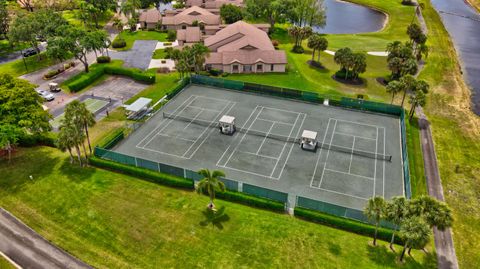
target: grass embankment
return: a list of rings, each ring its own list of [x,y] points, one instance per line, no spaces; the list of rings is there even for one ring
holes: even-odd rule
[[[127,50],[131,49],[133,45],[136,40],[155,40],[163,42],[167,42],[167,33],[163,33],[155,31],[146,31],[140,30],[135,32],[125,31],[120,32],[117,36],[116,39],[123,38],[126,42],[126,47],[117,49],[115,50],[121,50],[119,51]]]
[[[6,259],[2,256],[0,254],[0,269],[14,269],[17,268],[13,265]]]
[[[479,12],[480,12],[480,0],[466,0],[467,2]]]
[[[69,24],[80,27],[85,27],[85,23],[81,20],[81,10],[63,10],[62,13],[63,18],[69,22]],[[99,26],[99,28],[103,28],[110,20],[114,14],[115,13],[111,11],[107,11],[104,15],[101,15],[98,22]],[[88,26],[87,27],[93,28],[95,27],[94,22],[89,20],[88,22]]]
[[[426,6],[423,11],[429,31],[429,43],[431,50],[426,67],[419,78],[428,80],[432,86],[425,111],[431,123],[437,156],[446,200],[452,209],[455,220],[453,229],[454,239],[458,259],[461,268],[469,268],[480,263],[480,253],[477,248],[480,243],[480,196],[480,154],[480,118],[473,113],[470,108],[470,92],[461,75],[459,63],[452,43],[438,15],[429,2],[425,2]]]
[[[293,46],[292,41],[288,34],[286,25],[278,25],[271,38],[281,43],[279,48],[286,51],[288,59],[288,72],[284,74],[240,75],[231,75],[228,79],[233,79],[270,85],[287,87],[329,94],[338,94],[355,96],[355,94],[361,94],[368,95],[372,100],[389,102],[389,96],[386,92],[384,87],[376,81],[378,77],[383,77],[389,74],[385,57],[367,55],[367,72],[360,75],[365,84],[358,86],[347,85],[336,81],[331,78],[340,67],[333,62],[333,56],[322,52],[320,61],[325,68],[321,69],[309,66],[306,62],[311,59],[311,51],[307,46],[307,40],[302,44],[305,49],[305,54],[297,54],[290,52]],[[389,22],[382,31],[373,33],[355,34],[324,35],[329,41],[329,50],[336,50],[342,47],[349,47],[353,50],[365,52],[372,51],[384,51],[388,43],[397,40],[407,40],[406,29],[414,17],[414,7],[401,5],[400,1],[392,0],[383,1],[367,0],[354,0],[358,3],[372,6],[389,14]]]
[[[0,64],[0,74],[9,74],[16,77],[29,73],[34,72],[52,65],[55,64],[53,60],[46,57],[43,52],[41,55],[39,55],[36,55],[25,58],[25,62],[27,66],[27,70],[26,68],[23,59],[21,59],[2,64]],[[39,60],[39,56],[42,58]]]
[[[0,40],[0,57],[2,57],[6,56],[6,55],[16,51],[20,51],[21,50],[29,47],[28,44],[21,44],[15,45],[12,47],[8,40]]]
[[[30,148],[17,152],[11,164],[0,163],[0,204],[34,229],[54,243],[95,267],[113,268],[128,267],[149,268],[170,267],[231,268],[245,267],[250,268],[294,267],[313,268],[398,268],[435,268],[434,254],[427,255],[420,251],[413,251],[413,258],[407,257],[407,263],[402,265],[395,262],[397,254],[389,250],[386,242],[381,242],[379,247],[370,247],[371,238],[361,236],[283,215],[218,200],[217,207],[225,209],[225,214],[215,219],[208,218],[203,212],[209,199],[193,192],[164,187],[134,178],[94,168],[80,168],[69,164],[67,155],[50,148]]]

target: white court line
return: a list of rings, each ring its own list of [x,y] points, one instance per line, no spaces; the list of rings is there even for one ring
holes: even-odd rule
[[[354,137],[359,138],[370,140],[375,140],[377,139],[362,136],[354,135],[346,133],[336,131],[338,132],[335,133],[342,135]]]
[[[244,124],[243,124],[241,128],[243,129],[247,124],[251,118],[255,113],[258,110],[256,109],[260,106],[257,105],[253,111],[251,113]],[[230,145],[227,149],[227,150],[225,150],[224,154],[222,154],[222,158],[217,162],[217,167],[219,163],[222,159],[224,155],[229,148],[230,148]],[[226,164],[231,157],[231,155],[230,156],[225,164],[226,166]],[[250,124],[249,129],[253,123],[255,120]],[[244,136],[245,138],[245,133],[243,137],[242,136],[242,141]],[[233,150],[232,152],[231,154],[233,154]],[[221,165],[220,167],[222,167]]]
[[[273,175],[277,166],[284,151],[286,146],[287,146],[287,142],[285,142],[282,148],[281,152],[279,156],[279,158],[276,163],[274,167],[273,168],[272,172],[270,176],[274,176]],[[289,134],[288,137],[291,137],[293,131],[300,115],[300,113],[298,113],[296,118],[293,126],[292,126]],[[287,157],[288,159],[288,156]],[[281,173],[280,174],[281,176]]]
[[[266,175],[257,173],[244,170],[230,167],[228,166],[223,166],[219,165],[219,167],[220,167],[233,170],[236,171],[245,173],[254,175],[267,178],[278,180],[278,179],[270,177]]]
[[[382,126],[375,125],[362,123],[355,122],[341,119],[335,119],[338,121],[346,122],[358,125],[362,125],[371,127],[376,128],[382,128]]]
[[[347,147],[342,146],[334,144],[331,144],[328,146],[332,145],[336,147],[345,149],[346,150],[351,150],[353,155],[353,148]],[[362,150],[356,150],[357,152],[361,152],[366,153],[375,154],[375,152],[368,151]],[[348,154],[349,153],[341,152],[342,153]]]
[[[290,150],[282,167],[280,174],[277,179],[280,179],[282,175],[286,165],[290,157],[292,151],[295,144],[293,142],[290,149]],[[301,131],[305,120],[307,116],[306,114],[302,113],[300,113],[304,116],[301,124],[299,129],[298,127],[298,130],[296,136],[298,136],[300,132]]]
[[[310,186],[313,186],[313,181],[315,177],[316,172],[318,167],[318,164],[322,155],[323,149],[323,147],[321,147],[320,150],[320,152],[316,162],[312,177]],[[328,131],[330,123],[330,122],[332,119],[333,118],[329,118],[327,126],[322,143],[322,146],[325,142],[325,141]]]
[[[353,154],[355,145],[356,137],[354,136],[352,148],[352,150],[349,166],[348,172],[349,174],[351,170],[351,166],[353,158]]]
[[[341,195],[348,196],[354,198],[361,199],[366,201],[369,199],[367,198],[366,198],[354,195],[344,193],[340,192],[327,189],[319,187],[311,187],[314,188],[319,189],[325,191],[335,193]]]
[[[200,144],[190,156],[189,159],[191,159],[200,148],[203,144],[209,137],[213,132],[216,129],[214,128],[213,128]],[[233,109],[233,107],[238,103],[234,102],[233,102],[233,105],[224,113],[227,114]]]
[[[335,119],[334,118],[335,122],[334,127],[332,135],[329,146],[327,153],[326,160],[325,160],[323,168],[321,177],[320,182],[318,186],[321,187],[321,183],[323,182],[324,171],[326,170],[326,164],[327,164],[330,151],[330,146],[332,143],[336,128],[337,120]]]
[[[159,133],[158,135],[172,138],[177,139],[178,139],[191,142],[195,142],[195,140],[188,139],[176,136],[173,136],[166,134]]]
[[[138,147],[140,148],[144,150],[145,150],[157,153],[166,155],[175,157],[184,159],[188,159],[188,158],[178,155],[170,153],[168,153],[161,151],[156,150],[149,148]]]
[[[216,113],[221,112],[221,110],[217,110],[205,108],[196,106],[187,106],[190,108],[199,109],[207,111],[218,112]]]
[[[260,154],[249,152],[237,150],[236,152],[238,153],[242,153],[252,155],[261,157],[271,159],[279,161],[278,160],[279,158],[274,157]]]
[[[198,136],[192,145],[186,150],[182,156],[186,156],[185,155],[198,141],[210,127],[213,123],[210,123],[209,126],[205,127],[205,128],[202,133]],[[229,101],[227,101],[227,103],[223,108],[215,117],[216,118],[218,118],[221,114],[222,116],[222,111],[223,111],[229,106],[231,102]],[[193,120],[187,125],[188,127],[193,121]],[[192,156],[191,154],[189,158],[192,158],[193,154]],[[198,148],[200,145],[196,148],[198,149]],[[185,128],[184,129],[185,131]]]
[[[203,109],[202,109],[193,117],[195,118],[191,119],[189,123],[183,128],[182,132],[183,132],[199,117],[203,112]],[[180,135],[181,133],[181,132],[179,133]]]
[[[386,161],[383,161],[383,190],[382,197],[384,197],[385,189],[385,165]],[[386,129],[384,128],[383,127],[384,131],[384,141],[383,139],[384,147],[384,155],[387,155],[385,154],[386,152]]]
[[[135,146],[138,148],[143,148],[138,146],[141,144],[144,140],[145,140],[154,132],[163,125],[161,124],[167,121],[160,121],[160,123],[150,132]],[[192,95],[184,101],[181,105],[176,108],[173,112],[174,113],[179,109],[193,97],[194,97],[193,100],[190,101],[191,104],[197,97],[193,95]]]
[[[403,186],[402,190],[403,196],[407,197],[406,196],[405,189],[405,183],[404,164],[403,155],[402,140],[403,136],[402,138],[401,124],[400,120],[398,120],[399,130],[398,129],[399,137],[399,148],[401,164],[402,180],[402,186]],[[411,169],[409,166],[409,170]],[[406,140],[405,142],[407,142]],[[405,137],[406,139],[406,136]],[[407,153],[408,155],[408,152]],[[384,172],[385,174],[385,171]],[[411,183],[410,184],[411,186]]]
[[[261,106],[264,108],[270,109],[273,110],[282,111],[293,114],[297,114],[297,115],[301,113],[299,112],[289,110],[285,110],[276,108]]]
[[[376,182],[376,174],[377,166],[376,168],[377,162],[377,158],[375,158],[374,173],[374,182],[373,186],[374,184],[373,191],[373,196],[375,196],[376,190],[375,192]],[[378,129],[377,127],[376,134],[376,139],[375,154],[377,154],[378,150]]]
[[[267,119],[263,118],[257,117],[257,120],[267,121],[268,122],[275,123],[279,124],[292,126],[293,125],[292,123],[288,123],[280,121]],[[297,116],[298,118],[298,115]]]
[[[343,174],[352,176],[357,177],[358,177],[374,181],[374,179],[370,177],[363,176],[355,174],[353,174],[341,171],[340,171],[326,168],[323,170],[332,171],[330,172],[335,172]]]
[[[258,156],[258,154],[262,148],[268,136],[273,128],[275,124],[275,122],[273,122],[268,131],[265,137],[264,137],[262,142],[259,147],[256,153]]]

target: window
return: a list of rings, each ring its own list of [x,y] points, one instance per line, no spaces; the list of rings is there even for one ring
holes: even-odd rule
[[[273,73],[274,69],[274,64],[271,64],[271,70]]]
[[[250,65],[244,65],[243,67],[243,71],[248,73],[249,72],[253,71],[252,70],[252,66]]]
[[[182,29],[186,29],[188,27],[186,25],[182,25]]]
[[[257,67],[257,72],[263,72],[263,64],[258,64]]]
[[[233,65],[232,73],[233,72],[237,72],[238,74],[239,70],[239,66],[237,65]]]

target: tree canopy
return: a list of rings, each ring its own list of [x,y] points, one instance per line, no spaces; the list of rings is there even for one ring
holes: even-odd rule
[[[223,5],[220,9],[220,14],[222,18],[226,24],[230,24],[234,23],[243,19],[243,13],[241,8],[235,5],[231,4],[225,4],[227,5]]]
[[[25,132],[34,133],[39,133],[49,131],[51,128],[49,123],[50,115],[48,112],[44,111],[41,104],[42,100],[41,98],[35,90],[35,85],[31,84],[27,81],[15,78],[9,75],[5,74],[0,76],[0,125],[8,124],[17,127]]]

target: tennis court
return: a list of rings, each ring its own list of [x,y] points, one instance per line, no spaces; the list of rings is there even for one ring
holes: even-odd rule
[[[203,168],[224,170],[228,179],[289,194],[289,203],[299,197],[320,201],[355,209],[362,209],[367,199],[375,195],[380,195],[387,198],[404,194],[400,129],[400,121],[398,117],[284,99],[258,95],[237,91],[194,85],[190,85],[177,95],[143,125],[115,147],[114,151],[139,158],[196,171]],[[316,151],[307,151],[299,147],[303,130],[317,132],[318,147]],[[235,116],[236,131],[232,136],[220,133],[218,122],[223,115]]]
[[[99,98],[95,97],[96,98],[90,98],[90,97],[83,100],[82,103],[86,103],[85,104],[88,110],[94,114],[95,114],[104,108],[108,105],[109,105],[109,101],[103,98]],[[61,121],[64,117],[64,112],[56,117],[50,122],[53,128],[56,129],[60,127]]]

